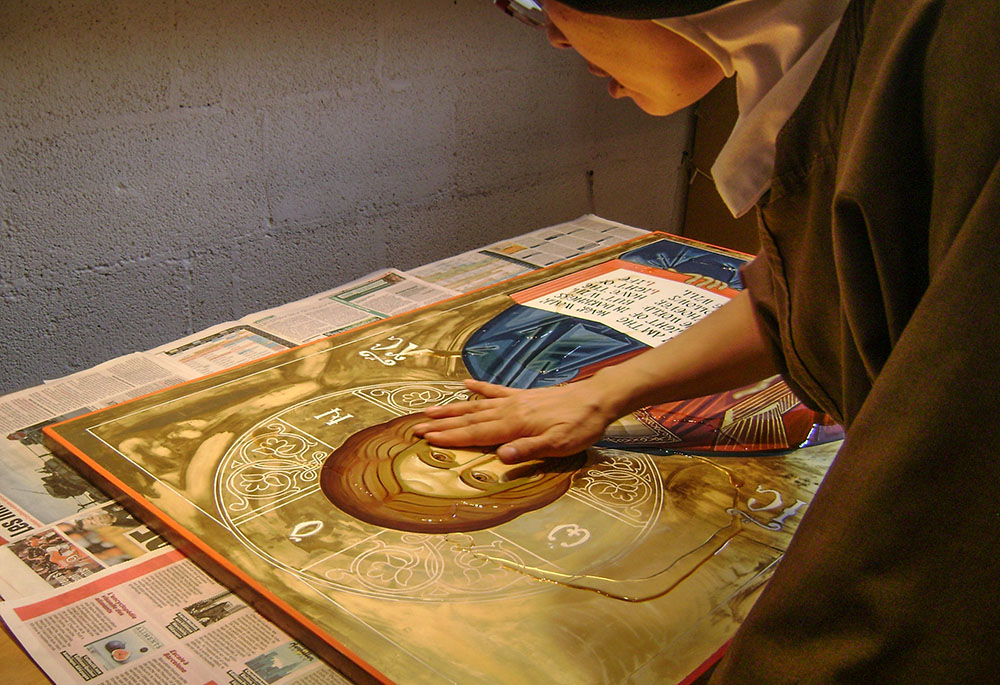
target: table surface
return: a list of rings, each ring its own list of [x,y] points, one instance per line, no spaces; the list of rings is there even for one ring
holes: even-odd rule
[[[23,650],[18,642],[4,629],[0,634],[0,682],[7,683],[12,683],[16,682],[20,685],[50,685],[50,681]]]

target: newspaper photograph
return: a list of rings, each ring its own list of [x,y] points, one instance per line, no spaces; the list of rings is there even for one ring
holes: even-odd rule
[[[103,505],[90,508],[54,525],[34,528],[0,548],[0,594],[5,598],[22,597],[72,584],[98,573],[168,546],[164,539],[137,520],[116,502],[108,502]]]
[[[4,477],[0,482],[0,544],[5,544],[29,532],[71,517],[93,507],[102,506],[110,500],[103,492],[55,455],[43,444],[41,434],[42,427],[63,417],[58,417],[33,426],[12,432],[0,437],[0,460],[4,465]]]

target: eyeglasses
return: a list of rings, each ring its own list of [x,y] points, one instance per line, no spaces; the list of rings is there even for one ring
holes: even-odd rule
[[[547,25],[548,21],[544,11],[538,2],[531,0],[494,0],[494,5],[499,8],[507,14],[530,26],[537,28],[543,28]]]

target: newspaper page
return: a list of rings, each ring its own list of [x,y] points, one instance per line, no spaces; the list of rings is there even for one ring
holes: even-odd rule
[[[27,528],[27,534],[18,536],[0,549],[0,594],[6,599],[21,597],[64,587],[168,546],[167,542],[136,519],[116,502],[108,501],[101,505],[89,507],[53,524]],[[22,526],[31,525],[25,520]]]
[[[378,271],[339,287],[296,302],[245,317],[243,321],[270,333],[301,344],[439,301],[458,294],[457,290],[424,281],[418,277],[395,269]]]
[[[258,359],[294,347],[295,343],[244,323],[230,322],[211,327],[193,335],[172,342],[149,351],[146,355],[155,359],[158,364],[175,368],[178,374],[190,378],[203,376]]]
[[[50,679],[59,684],[124,685],[230,683],[245,685],[287,684],[298,685],[344,684],[349,682],[310,651],[273,625],[172,547],[116,572],[75,585],[71,591],[44,594],[0,604],[0,616]]]
[[[70,416],[82,410],[91,411],[188,380],[171,367],[158,364],[144,353],[132,353],[89,369],[21,391],[0,397],[0,435],[59,416]]]
[[[448,287],[465,293],[546,266],[642,235],[648,232],[592,215],[584,215],[572,221],[536,230],[515,238],[494,243],[484,247],[424,265],[408,272],[429,282]]]
[[[645,231],[599,218],[593,215],[586,215],[573,221],[536,230],[511,240],[497,242],[484,248],[486,252],[529,263],[536,267],[549,266],[558,262],[608,246],[645,233]]]
[[[0,461],[4,468],[4,478],[0,480],[0,571],[0,593],[5,599],[71,583],[138,556],[164,542],[116,505],[99,489],[45,447],[40,430],[46,425],[83,414],[187,380],[195,374],[161,364],[143,353],[134,353],[105,363],[92,369],[0,398]]]
[[[41,431],[43,427],[62,418],[58,417],[8,434],[0,440],[0,461],[4,466],[4,477],[0,482],[0,594],[6,600],[67,586],[166,547],[167,543],[57,456],[51,453],[43,443]]]

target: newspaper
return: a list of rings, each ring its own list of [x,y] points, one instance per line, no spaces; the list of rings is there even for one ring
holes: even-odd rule
[[[585,215],[575,220],[530,232],[517,238],[497,242],[482,248],[444,259],[413,269],[409,273],[430,282],[466,293],[506,279],[642,235],[648,232],[592,215]]]
[[[417,276],[393,269],[374,273],[345,285],[296,302],[246,317],[253,325],[299,344],[308,342],[439,301],[458,294],[456,290],[422,280]]]
[[[0,604],[0,616],[48,676],[57,683],[123,684],[128,683],[187,684],[217,683],[313,685],[349,682],[305,647],[293,640],[172,547],[110,574],[74,586],[71,592],[41,595]]]
[[[119,357],[90,369],[0,397],[0,463],[5,468],[0,490],[0,616],[31,656],[55,683],[246,683],[334,683],[347,681],[196,568],[175,549],[45,447],[41,435],[42,427],[254,360],[361,325],[436,302],[646,232],[589,215],[409,271],[383,269],[314,296],[217,325],[156,348]],[[204,618],[215,611],[227,614],[206,623]],[[187,587],[176,579],[196,577]]]
[[[144,353],[134,353],[109,361],[90,369],[28,389],[0,397],[0,434],[4,434],[60,416],[69,417],[85,411],[91,411],[182,382],[188,375],[178,375],[176,370],[159,364]]]
[[[293,342],[244,323],[225,323],[202,331],[195,335],[173,342],[150,351],[146,354],[161,365],[179,367],[178,373],[184,377],[205,375],[261,358],[295,346]]]

